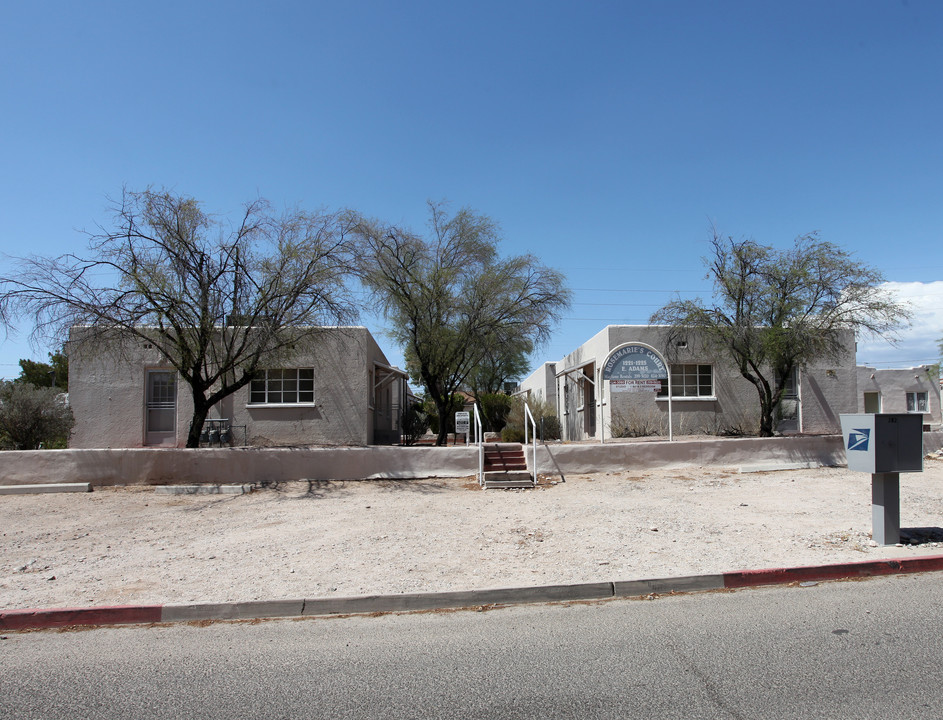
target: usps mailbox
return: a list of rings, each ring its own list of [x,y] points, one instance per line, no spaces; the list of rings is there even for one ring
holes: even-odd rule
[[[921,414],[889,414],[849,414],[840,416],[849,469],[866,473],[923,472],[923,418]]]
[[[886,545],[898,543],[900,539],[899,472],[923,472],[923,418],[921,414],[842,414],[840,418],[847,463],[850,470],[872,473],[872,536],[876,543]]]

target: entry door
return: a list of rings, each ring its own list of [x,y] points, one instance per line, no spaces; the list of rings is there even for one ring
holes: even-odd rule
[[[175,371],[149,370],[146,375],[145,445],[175,445],[176,437],[176,375]]]
[[[880,393],[878,392],[864,392],[864,412],[867,413],[876,414],[881,412]]]

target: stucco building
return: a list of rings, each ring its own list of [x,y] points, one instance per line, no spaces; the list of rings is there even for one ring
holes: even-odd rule
[[[939,425],[941,421],[941,402],[939,378],[935,367],[926,365],[904,369],[878,369],[866,366],[857,367],[858,413],[919,413],[923,415],[924,425]]]
[[[672,380],[671,416],[674,435],[754,433],[759,425],[759,403],[756,389],[727,358],[713,357],[694,336],[669,348],[667,327],[658,326],[609,325],[558,362],[544,364],[519,385],[519,393],[554,400],[565,440],[605,439],[628,434],[667,434],[669,408],[667,382],[657,392],[629,383],[618,386],[605,377],[604,366],[616,350],[627,344],[648,345],[668,360]],[[787,391],[777,423],[777,431],[785,433],[840,433],[839,414],[859,411],[854,335],[849,331],[841,336],[842,350],[836,358],[812,362],[787,379]]]
[[[278,367],[266,368],[251,383],[214,406],[204,430],[207,440],[220,441],[220,430],[228,443],[270,446],[391,444],[400,442],[401,413],[408,396],[406,373],[392,366],[368,330],[363,327],[325,328],[311,348],[280,361]],[[127,448],[149,446],[185,447],[193,405],[188,386],[180,380],[176,372],[153,346],[142,340],[127,341],[118,348],[103,349],[77,342],[70,343],[69,399],[76,421],[69,445],[75,448]],[[73,330],[73,339],[79,339],[82,330]]]

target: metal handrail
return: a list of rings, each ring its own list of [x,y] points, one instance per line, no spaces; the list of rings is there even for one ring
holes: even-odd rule
[[[529,425],[533,427],[532,454],[533,484],[535,487],[537,484],[537,427],[536,422],[527,402],[525,400],[524,405],[525,414],[524,427],[525,438],[524,441],[525,453],[528,443],[528,431]]]
[[[476,402],[473,406],[474,410],[475,440],[478,447],[478,476],[480,488],[484,486],[484,457],[483,434],[483,428],[477,404]]]

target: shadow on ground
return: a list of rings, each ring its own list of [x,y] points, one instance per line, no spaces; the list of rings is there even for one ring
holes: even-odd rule
[[[900,539],[901,543],[912,545],[918,545],[943,542],[943,528],[937,527],[921,527],[917,528],[901,528],[900,533]]]

